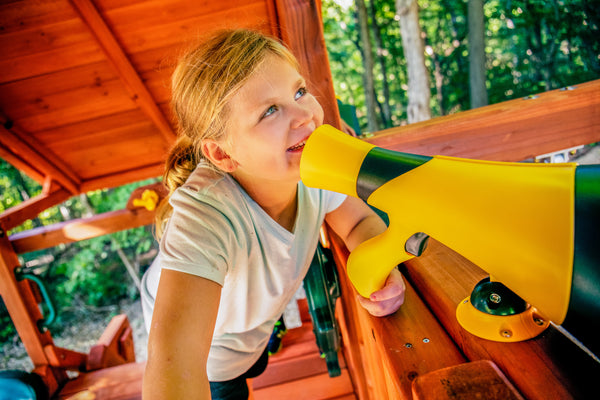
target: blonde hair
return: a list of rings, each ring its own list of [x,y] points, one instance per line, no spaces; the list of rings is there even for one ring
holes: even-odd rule
[[[269,54],[279,56],[299,70],[298,62],[291,52],[277,40],[251,30],[239,29],[219,32],[199,46],[193,49],[183,56],[176,67],[172,76],[172,94],[171,105],[178,124],[178,137],[166,160],[163,182],[170,193],[161,203],[156,214],[156,235],[162,237],[163,228],[172,211],[168,201],[173,192],[182,185],[201,160],[208,160],[202,152],[202,141],[206,139],[226,140],[225,134],[229,112],[228,103]]]

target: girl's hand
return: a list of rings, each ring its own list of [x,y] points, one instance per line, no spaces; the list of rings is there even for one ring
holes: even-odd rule
[[[390,315],[398,310],[404,301],[405,289],[405,285],[401,274],[397,268],[394,268],[388,277],[385,286],[381,289],[371,294],[369,299],[357,294],[357,298],[360,303],[371,315],[379,317]]]

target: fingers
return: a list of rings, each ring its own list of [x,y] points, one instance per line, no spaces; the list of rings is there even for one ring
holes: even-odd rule
[[[377,291],[372,293],[369,297],[371,301],[382,301],[395,298],[399,296],[404,296],[405,286],[404,281],[401,274],[396,267],[394,268],[388,277],[385,286],[381,289]]]
[[[397,311],[404,302],[405,286],[402,276],[398,270],[394,269],[388,278],[384,287],[380,290],[375,292],[368,299],[359,295],[357,297],[359,302],[371,315],[379,317],[389,315]]]
[[[400,308],[404,301],[404,297],[402,295],[400,298],[392,299],[381,302],[374,302],[370,300],[359,295],[357,295],[357,298],[362,307],[366,309],[370,314],[377,317],[381,317],[393,314]]]

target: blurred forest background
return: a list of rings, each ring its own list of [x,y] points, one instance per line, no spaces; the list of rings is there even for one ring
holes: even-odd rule
[[[467,0],[323,0],[322,6],[325,37],[337,96],[341,102],[356,112],[356,121],[347,121],[362,134],[504,101],[600,78],[600,0],[530,0]],[[115,304],[136,302],[139,298],[139,279],[156,254],[157,248],[152,229],[148,226],[24,255],[21,265],[36,272],[45,282],[58,310],[58,317],[50,327],[55,336],[75,333],[65,330],[81,319],[99,318],[104,326],[112,316],[120,312]],[[10,233],[124,208],[133,188],[152,182],[146,181],[122,187],[98,191],[72,198],[60,205],[47,210]],[[0,159],[0,212],[40,193],[42,187]],[[0,303],[0,342],[9,347],[19,342],[4,306]],[[0,359],[0,369],[7,361]]]

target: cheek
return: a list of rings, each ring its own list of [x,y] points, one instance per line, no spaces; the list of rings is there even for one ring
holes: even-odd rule
[[[313,112],[315,121],[320,125],[323,123],[324,115],[324,111],[320,104],[317,100],[313,98],[314,100]]]

